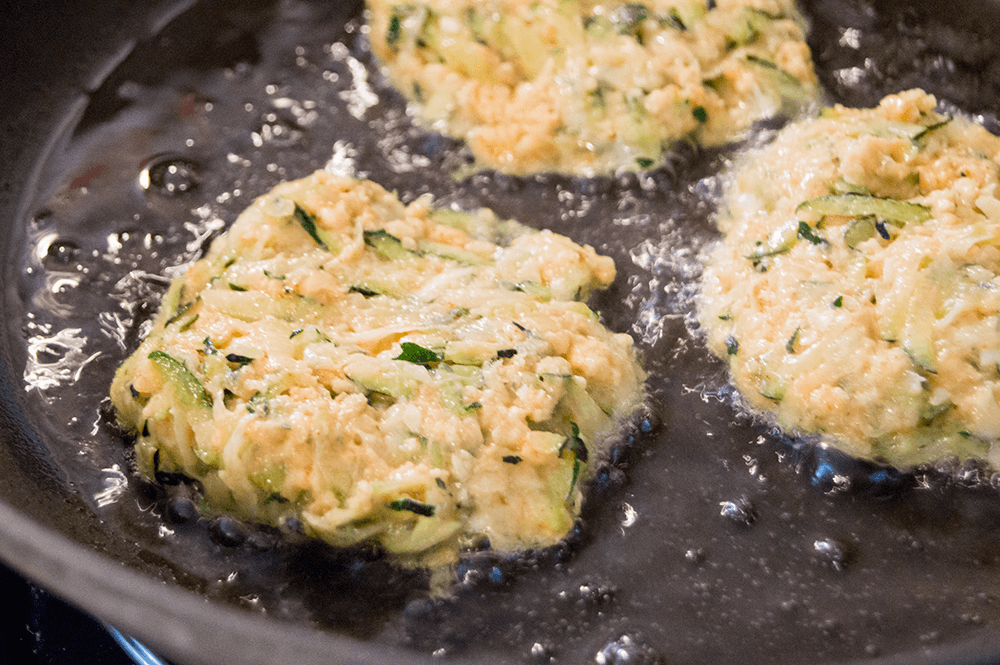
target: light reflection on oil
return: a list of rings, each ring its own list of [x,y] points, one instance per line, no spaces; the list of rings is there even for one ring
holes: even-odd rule
[[[95,500],[98,506],[103,508],[115,502],[127,491],[128,485],[128,480],[119,465],[115,464],[108,468],[103,469],[103,476],[102,480],[104,489],[95,495]]]
[[[37,308],[63,318],[71,316],[74,311],[73,305],[65,301],[63,297],[67,292],[76,289],[81,281],[81,275],[77,273],[60,272],[48,272],[44,278],[44,287],[35,294],[32,304]]]
[[[693,303],[697,290],[697,277],[701,269],[697,248],[686,246],[675,238],[676,233],[670,232],[658,240],[646,240],[630,251],[630,257],[635,265],[650,273],[651,278],[646,282],[635,281],[629,299],[638,311],[632,330],[646,346],[653,347],[663,339],[666,325],[673,319],[693,320]]]
[[[326,164],[324,168],[327,172],[337,175],[348,177],[360,177],[357,171],[357,166],[356,159],[358,155],[357,149],[350,143],[342,140],[337,140],[333,147],[333,154]]]
[[[622,508],[625,516],[621,522],[621,532],[623,536],[625,533],[625,529],[632,527],[636,522],[638,518],[638,512],[632,505],[627,502],[622,502]]]
[[[51,326],[33,326],[44,334],[29,336],[27,343],[28,358],[24,372],[25,388],[26,392],[37,391],[47,402],[52,400],[45,393],[66,383],[76,382],[87,365],[100,356],[101,352],[86,353],[87,338],[83,336],[81,328],[64,328],[50,335]]]
[[[374,91],[368,79],[368,70],[364,64],[349,54],[347,46],[341,43],[331,45],[330,53],[335,61],[342,61],[346,63],[350,72],[352,80],[350,88],[340,92],[340,98],[346,103],[346,107],[349,113],[358,120],[363,119],[365,112],[379,102],[379,97]]]

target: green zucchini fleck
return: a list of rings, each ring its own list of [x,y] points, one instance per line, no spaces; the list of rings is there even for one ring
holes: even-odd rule
[[[383,229],[363,231],[364,243],[371,248],[379,255],[388,260],[394,260],[413,253],[402,246],[400,239],[390,234]]]
[[[796,104],[806,104],[809,100],[809,96],[801,81],[777,64],[771,61],[749,53],[744,60],[749,64],[758,67],[767,75],[783,99],[788,103],[790,108]]]
[[[390,48],[394,51],[398,50],[398,45],[401,35],[401,17],[397,14],[392,14],[386,34],[386,41]]]
[[[744,257],[753,260],[776,255],[790,251],[796,242],[799,232],[799,226],[797,222],[793,222],[782,226],[774,230],[768,237],[766,241],[759,241],[753,250]]]
[[[436,511],[433,505],[425,503],[409,498],[400,498],[389,503],[389,509],[396,511],[408,511],[426,517],[432,517]]]
[[[300,225],[321,248],[329,252],[333,252],[336,244],[332,236],[323,229],[318,226],[315,216],[305,210],[301,205],[296,202],[293,216]]]
[[[725,341],[726,348],[727,354],[731,356],[737,354],[739,349],[739,345],[738,341],[732,336],[728,336]]]
[[[202,384],[183,362],[158,349],[150,353],[148,358],[168,382],[172,384],[177,392],[181,402],[189,406],[198,406],[206,408],[212,408],[213,400]]]
[[[936,130],[945,126],[952,122],[954,116],[949,116],[944,120],[927,126],[913,137],[914,142],[920,141]]]
[[[929,426],[935,419],[951,410],[955,406],[951,401],[946,401],[937,405],[926,404],[922,407],[919,414],[921,426]]]
[[[795,354],[796,350],[795,346],[798,340],[799,335],[801,331],[801,326],[796,328],[794,332],[787,342],[785,347],[787,352],[790,354]]]
[[[572,435],[566,438],[559,447],[557,456],[561,459],[565,451],[569,450],[574,454],[574,458],[572,476],[568,492],[566,496],[570,496],[578,481],[581,465],[587,462],[589,457],[588,449],[580,436],[579,426],[575,423],[571,423]]]
[[[639,44],[643,44],[642,24],[649,17],[649,10],[645,5],[637,3],[627,3],[612,11],[611,20],[616,27],[618,34],[631,36],[637,40]]]
[[[875,216],[867,215],[859,218],[853,221],[844,232],[844,240],[846,245],[851,249],[856,249],[859,244],[874,237],[876,234]]]
[[[187,319],[177,327],[179,332],[185,332],[189,330],[196,323],[200,316],[200,314],[196,313],[191,317]]]
[[[928,206],[907,201],[850,193],[817,197],[800,203],[796,209],[797,213],[817,218],[828,215],[851,217],[860,217],[871,216],[901,227],[908,223],[919,224],[931,219],[932,215]]]
[[[259,391],[257,391],[250,398],[246,406],[246,410],[250,413],[255,414],[259,414],[265,417],[270,416],[270,402],[266,394]]]
[[[415,343],[405,341],[401,343],[401,353],[393,359],[424,365],[440,361],[442,359],[442,355],[430,349],[425,348]]]
[[[238,354],[234,353],[226,354],[226,360],[231,363],[240,367],[244,366],[253,362],[254,358],[245,356]]]
[[[366,298],[370,298],[382,295],[379,291],[370,288],[360,284],[350,286],[348,290],[351,293],[358,293]]]
[[[813,244],[821,244],[825,242],[825,239],[819,236],[814,232],[812,227],[806,222],[800,220],[797,230],[797,235]]]
[[[668,26],[679,31],[686,31],[687,27],[676,8],[670,8],[667,14],[659,16],[659,22],[661,26]]]

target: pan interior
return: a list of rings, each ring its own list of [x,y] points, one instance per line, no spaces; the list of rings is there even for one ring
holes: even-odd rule
[[[838,662],[883,655],[930,663],[994,630],[1000,618],[1000,504],[992,475],[974,466],[902,474],[792,441],[741,411],[720,364],[703,349],[691,309],[703,250],[717,238],[710,221],[724,172],[738,146],[710,152],[679,151],[650,173],[616,178],[512,177],[486,172],[458,181],[447,174],[470,158],[460,144],[413,125],[402,98],[386,84],[368,50],[359,2],[222,2],[198,4],[140,39],[92,90],[76,90],[80,102],[42,124],[51,133],[47,155],[27,154],[38,184],[7,204],[17,215],[5,240],[4,365],[0,414],[6,437],[0,449],[4,500],[41,524],[150,578],[203,595],[215,604],[414,655],[462,662],[586,663],[610,643],[643,659],[658,653],[673,662]],[[429,192],[443,205],[484,206],[538,228],[551,228],[614,258],[620,274],[613,287],[592,302],[609,328],[633,334],[650,375],[649,415],[627,425],[616,443],[616,461],[597,475],[579,529],[560,547],[512,558],[474,552],[461,565],[454,595],[428,599],[424,574],[398,569],[369,549],[342,550],[191,512],[198,495],[175,478],[156,488],[133,475],[127,443],[114,426],[105,395],[114,370],[143,334],[169,278],[197,256],[251,200],[277,183],[323,168],[373,179],[408,201]],[[818,0],[804,7],[813,24],[811,43],[829,100],[869,106],[888,92],[919,85],[937,94],[946,108],[973,115],[995,132],[1000,58],[988,31],[1000,22],[993,4],[970,5],[982,21],[940,17],[919,5]],[[179,657],[195,659],[198,645],[180,646],[158,638]],[[154,628],[125,626],[157,641]],[[233,660],[258,661],[248,652]]]

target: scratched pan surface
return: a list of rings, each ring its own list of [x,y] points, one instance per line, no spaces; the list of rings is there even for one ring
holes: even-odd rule
[[[3,278],[0,405],[0,556],[22,572],[182,663],[334,662],[587,663],[603,650],[606,663],[995,662],[1000,658],[1000,502],[994,477],[973,466],[902,473],[858,463],[780,436],[736,408],[721,365],[707,355],[690,318],[700,252],[716,238],[710,221],[720,178],[734,150],[676,154],[649,175],[611,179],[513,178],[487,173],[456,181],[447,173],[469,159],[461,145],[415,127],[369,55],[358,1],[343,2],[162,2],[37,3],[12,9],[5,18],[0,144]],[[197,517],[190,487],[172,482],[161,489],[140,482],[131,471],[127,444],[112,425],[104,395],[115,367],[136,345],[174,267],[192,259],[255,197],[275,184],[324,167],[374,179],[408,200],[425,193],[465,207],[488,206],[533,226],[556,229],[615,258],[620,277],[592,303],[610,327],[633,335],[650,373],[649,415],[628,424],[615,444],[615,460],[599,472],[579,528],[563,546],[511,559],[478,552],[460,566],[461,583],[447,599],[429,600],[423,574],[397,570],[369,550],[339,551],[247,525]],[[815,56],[829,100],[869,106],[886,93],[920,84],[937,95],[949,109],[970,114],[996,132],[1000,50],[993,44],[1000,13],[991,3],[968,3],[944,16],[930,8],[821,0],[807,4]]]

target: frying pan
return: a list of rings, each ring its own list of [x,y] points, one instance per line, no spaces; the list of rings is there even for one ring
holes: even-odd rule
[[[415,127],[367,52],[358,2],[21,2],[4,10],[0,130],[3,285],[0,350],[0,558],[44,586],[181,663],[584,663],[602,652],[613,662],[661,662],[991,663],[1000,660],[1000,503],[993,475],[974,465],[950,465],[900,472],[853,460],[782,435],[741,409],[720,365],[703,350],[691,313],[701,251],[716,238],[709,219],[732,150],[679,151],[648,175],[585,179],[554,176],[512,178],[489,172],[457,181],[448,173],[469,159],[461,145]],[[157,485],[142,482],[131,471],[127,440],[115,428],[104,397],[114,367],[136,344],[172,269],[197,254],[251,199],[282,179],[299,177],[330,162],[335,169],[371,177],[408,200],[430,191],[445,205],[488,206],[533,226],[553,228],[616,258],[619,280],[592,303],[609,327],[632,334],[650,372],[648,411],[624,425],[594,483],[579,527],[558,547],[511,556],[475,551],[460,564],[454,592],[444,599],[427,598],[423,573],[398,569],[364,547],[341,552],[297,537],[192,512],[197,490],[172,477]],[[918,84],[937,94],[946,108],[971,114],[995,132],[1000,56],[993,43],[1000,12],[992,2],[970,2],[942,17],[933,5],[815,1],[804,6],[814,25],[810,39],[829,100],[868,106],[886,93]]]

